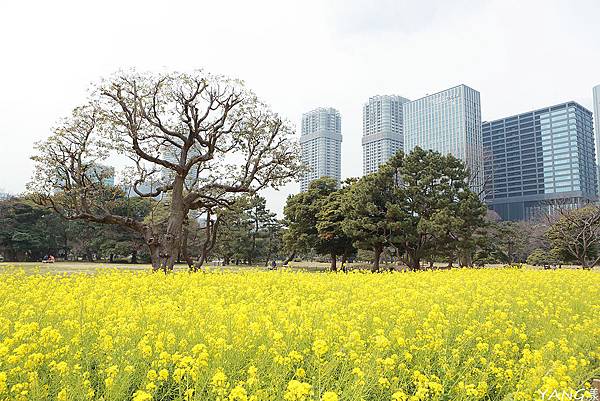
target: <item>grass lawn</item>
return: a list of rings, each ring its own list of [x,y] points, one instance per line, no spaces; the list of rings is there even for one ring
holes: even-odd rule
[[[60,261],[51,264],[38,262],[0,262],[0,273],[7,270],[22,269],[26,274],[65,273],[80,273],[93,274],[102,271],[114,270],[125,271],[151,271],[151,264],[110,263],[104,262],[88,262]],[[301,270],[310,272],[327,271],[330,263],[306,261],[301,262],[290,262],[288,268],[295,270]],[[211,264],[205,264],[204,269],[234,271],[256,269],[268,269],[264,264],[258,264],[250,266],[244,265],[214,266]],[[361,263],[359,264],[348,264],[349,269],[357,268],[366,269],[370,269],[367,264]],[[175,266],[175,271],[187,271],[187,264],[179,264]],[[487,268],[498,268],[503,266],[500,264],[486,265]],[[576,266],[565,266],[562,267],[568,269],[579,268]],[[526,265],[527,268],[540,269],[542,267],[537,267]],[[382,268],[386,269],[387,264],[382,264]],[[593,269],[599,272],[600,266]],[[443,265],[438,263],[437,268]],[[342,264],[338,263],[338,269]]]
[[[42,274],[47,273],[86,273],[91,274],[102,271],[114,270],[127,271],[150,271],[152,268],[150,264],[107,263],[105,262],[84,262],[63,261],[54,263],[28,262],[4,262],[0,263],[0,272],[10,269],[22,269],[28,274],[38,273]],[[224,266],[226,267],[205,265],[205,268],[215,269],[236,270],[240,268],[239,266]],[[187,264],[179,264],[175,266],[175,271],[187,271]],[[260,266],[254,266],[251,268],[265,268]],[[242,267],[248,268],[246,265]]]

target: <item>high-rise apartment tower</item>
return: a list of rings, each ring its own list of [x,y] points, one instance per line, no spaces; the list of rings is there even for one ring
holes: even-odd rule
[[[363,135],[362,139],[363,155],[363,174],[366,175],[376,171],[380,165],[384,163],[399,150],[403,150],[403,110],[402,105],[410,100],[399,96],[391,95],[385,95],[383,96],[372,96],[369,100],[363,107]]]
[[[305,191],[313,180],[321,177],[328,176],[337,180],[338,185],[341,179],[341,142],[342,142],[340,113],[335,108],[319,108],[303,114],[300,140],[302,161],[310,170],[302,176],[300,181],[301,187],[301,191]]]

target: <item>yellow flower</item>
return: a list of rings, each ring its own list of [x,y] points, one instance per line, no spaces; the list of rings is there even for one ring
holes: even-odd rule
[[[238,385],[232,389],[229,395],[229,401],[247,401],[248,399],[246,390],[240,385]]]
[[[190,401],[193,399],[195,391],[193,388],[191,388],[186,390],[185,389],[184,396],[184,400],[186,401]]]
[[[389,388],[391,384],[388,378],[382,377],[381,376],[378,380],[378,384],[383,388]]]
[[[405,401],[409,398],[407,394],[400,390],[399,390],[392,394],[392,401]]]
[[[157,374],[156,370],[152,369],[147,372],[146,378],[150,381],[154,381],[158,378],[158,374]]]
[[[176,368],[173,373],[173,379],[176,383],[180,383],[185,375],[186,372],[185,369],[180,368]]]
[[[313,351],[317,356],[317,357],[321,357],[327,352],[329,348],[327,344],[324,340],[318,339],[316,340],[315,340],[312,347]]]
[[[62,391],[61,389],[57,395],[57,401],[66,401],[68,398],[66,389],[63,388]]]
[[[307,383],[302,382],[295,380],[291,380],[288,384],[286,391],[283,398],[287,401],[303,401],[307,400],[311,390],[311,385]]]
[[[133,397],[133,401],[150,401],[153,399],[152,395],[142,390],[139,390],[135,392]]]
[[[69,369],[67,362],[61,361],[54,366],[54,370],[60,374],[61,375],[65,375],[68,373]]]
[[[7,389],[7,373],[5,372],[0,372],[0,395],[4,393]]]
[[[529,269],[467,269],[409,274],[316,274],[308,272],[214,271],[203,274],[176,273],[165,275],[103,270],[99,273],[62,275],[14,272],[0,265],[0,401],[108,400],[147,401],[179,393],[181,400],[258,401],[268,400],[320,401],[335,397],[326,390],[342,389],[356,400],[376,398],[390,401],[433,401],[442,398],[465,401],[500,400],[531,401],[543,392],[559,394],[593,389],[580,379],[594,376],[600,354],[597,312],[600,295],[600,275],[572,268],[553,272]],[[139,384],[133,395],[125,396],[130,383]],[[446,373],[463,372],[457,384]],[[438,378],[434,372],[446,372]]]
[[[338,395],[334,392],[328,391],[324,393],[321,398],[321,401],[337,401],[339,400]]]
[[[224,372],[220,369],[213,375],[211,382],[212,386],[219,388],[223,388],[226,387],[227,379],[227,377]]]

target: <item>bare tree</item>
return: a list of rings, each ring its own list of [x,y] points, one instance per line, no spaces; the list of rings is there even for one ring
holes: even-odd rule
[[[94,87],[89,103],[74,110],[72,116],[64,120],[49,139],[37,145],[35,176],[29,187],[39,203],[53,208],[67,218],[122,225],[142,234],[149,248],[154,269],[172,269],[182,245],[185,220],[190,210],[210,210],[231,205],[238,194],[253,193],[266,187],[279,187],[295,177],[301,169],[292,129],[238,81],[195,71],[191,73],[141,74],[135,72],[119,73]],[[130,168],[125,170],[126,178],[138,196],[146,198],[162,197],[166,205],[165,224],[155,224],[131,219],[115,212],[115,204],[121,201],[122,193],[107,185],[100,163],[115,153],[126,156],[132,162]]]
[[[558,216],[546,234],[553,248],[560,253],[564,255],[569,259],[575,259],[584,269],[588,268],[592,268],[600,262],[600,208],[596,205],[589,205],[579,209],[558,209]]]

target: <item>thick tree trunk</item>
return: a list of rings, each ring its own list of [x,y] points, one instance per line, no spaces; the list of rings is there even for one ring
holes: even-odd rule
[[[462,253],[460,258],[459,261],[461,267],[470,267],[473,265],[472,256],[470,252],[466,251]]]
[[[420,258],[414,254],[410,252],[407,252],[408,263],[407,264],[412,271],[417,271],[421,269],[420,262]]]
[[[160,247],[157,245],[149,245],[150,255],[151,262],[153,271],[157,271],[161,268]]]
[[[379,272],[380,264],[380,257],[383,250],[381,246],[377,246],[373,249],[374,252],[374,256],[373,263],[371,271],[374,272]]]
[[[337,271],[337,264],[336,266],[337,260],[337,255],[334,253],[332,253],[330,257],[331,257],[330,271],[335,272]]]
[[[143,233],[144,239],[148,247],[152,268],[153,271],[157,271],[161,268],[160,247],[160,242],[158,234],[153,231],[150,227],[146,226]]]
[[[187,225],[185,225],[183,229],[182,240],[180,251],[181,256],[183,257],[187,264],[190,271],[193,271],[197,270],[194,265],[193,259],[192,258],[188,251],[188,236],[189,234]]]
[[[131,259],[131,263],[133,264],[137,264],[138,262],[137,256],[138,252],[139,251],[135,250],[132,252]]]
[[[181,238],[184,222],[187,216],[188,211],[183,200],[183,188],[184,178],[178,174],[175,178],[171,198],[170,216],[167,221],[166,233],[161,237],[159,242],[160,250],[159,256],[161,261],[160,268],[167,272],[172,271],[177,259],[181,245]]]

